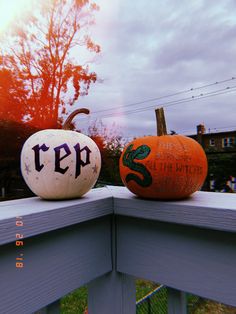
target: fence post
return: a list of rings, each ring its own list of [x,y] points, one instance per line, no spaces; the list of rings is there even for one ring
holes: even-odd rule
[[[114,269],[112,272],[105,275],[89,283],[88,288],[88,313],[91,314],[136,314],[135,288],[135,281],[133,277],[123,274],[116,272]]]
[[[186,295],[184,292],[171,288],[168,288],[168,292],[167,290],[168,296],[168,314],[187,314]]]
[[[112,272],[105,275],[94,280],[88,284],[88,314],[136,314],[136,295],[135,278],[133,277],[116,271],[117,267],[116,266],[117,261],[116,260],[117,234],[116,230],[117,224],[115,215],[111,219],[111,248]]]

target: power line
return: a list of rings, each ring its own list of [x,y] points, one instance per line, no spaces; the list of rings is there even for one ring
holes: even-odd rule
[[[138,105],[143,104],[149,102],[155,101],[163,99],[168,98],[179,95],[191,92],[195,90],[199,90],[202,89],[216,85],[222,84],[233,80],[236,78],[234,77],[229,78],[231,79],[220,80],[222,81],[217,81],[213,83],[207,84],[197,87],[195,87],[181,91],[166,95],[153,98],[133,103],[128,104],[126,105],[120,106],[113,108],[95,111],[92,113],[95,114],[109,111],[113,111],[118,109],[122,109],[125,107],[129,107]]]
[[[223,127],[219,127],[209,128],[211,131],[212,129],[215,130],[227,129],[232,128],[236,128],[236,126],[229,126],[225,127],[226,126]]]
[[[234,92],[236,91],[236,85],[232,86],[229,86],[223,89],[220,89],[210,92],[194,96],[187,97],[172,101],[160,104],[159,106],[164,107],[168,107],[173,106],[184,103],[198,100],[225,94],[229,93]],[[131,114],[133,114],[149,110],[157,107],[157,105],[153,105],[143,108],[139,108],[127,111],[125,111],[121,113],[112,113],[102,116],[99,117],[103,118],[107,118],[115,116],[121,116]]]
[[[236,129],[236,125],[234,126],[230,125],[232,126],[217,127],[211,128],[206,129],[209,130],[205,133],[204,134],[210,135],[210,134],[214,133],[223,132],[219,130],[223,130],[228,129],[224,132],[228,132],[235,131]],[[175,134],[182,134],[189,133],[187,134],[190,135],[189,132],[192,132],[193,130],[193,128],[189,129],[179,130],[174,130],[178,133]],[[136,136],[133,135],[133,136],[122,137],[122,139],[128,141],[128,140],[132,140],[137,137],[139,137],[138,135]],[[195,134],[191,134],[192,135],[196,135],[196,132]],[[235,129],[233,130],[229,130],[230,129]]]
[[[207,132],[204,134],[210,134],[214,132],[217,132],[219,130],[219,132],[221,132],[220,130],[224,130],[227,129],[226,133],[227,132],[230,131],[228,132],[233,131],[228,129],[236,129],[236,124],[235,126],[231,126],[217,127],[207,128]],[[194,129],[192,128],[190,129],[178,130],[177,133],[181,133],[182,134],[187,132],[188,133]]]

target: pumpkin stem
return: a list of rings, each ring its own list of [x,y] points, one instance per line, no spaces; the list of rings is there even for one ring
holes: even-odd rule
[[[86,108],[82,108],[78,109],[72,112],[67,118],[65,122],[62,127],[62,129],[66,130],[70,130],[72,129],[71,124],[73,119],[76,115],[81,113],[88,114],[89,114],[90,111]]]
[[[167,135],[167,131],[165,118],[164,111],[163,107],[155,109],[156,116],[157,128],[157,134],[158,136]]]

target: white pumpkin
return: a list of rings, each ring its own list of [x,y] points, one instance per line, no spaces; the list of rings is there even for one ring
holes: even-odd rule
[[[71,130],[55,129],[46,129],[38,132],[29,137],[22,148],[21,157],[21,170],[24,180],[32,191],[37,195],[45,199],[64,199],[79,198],[90,190],[96,183],[101,167],[101,157],[99,149],[94,141],[86,135]],[[79,109],[74,112],[67,120],[64,127],[67,128],[75,114],[82,113],[89,113],[88,109]]]

